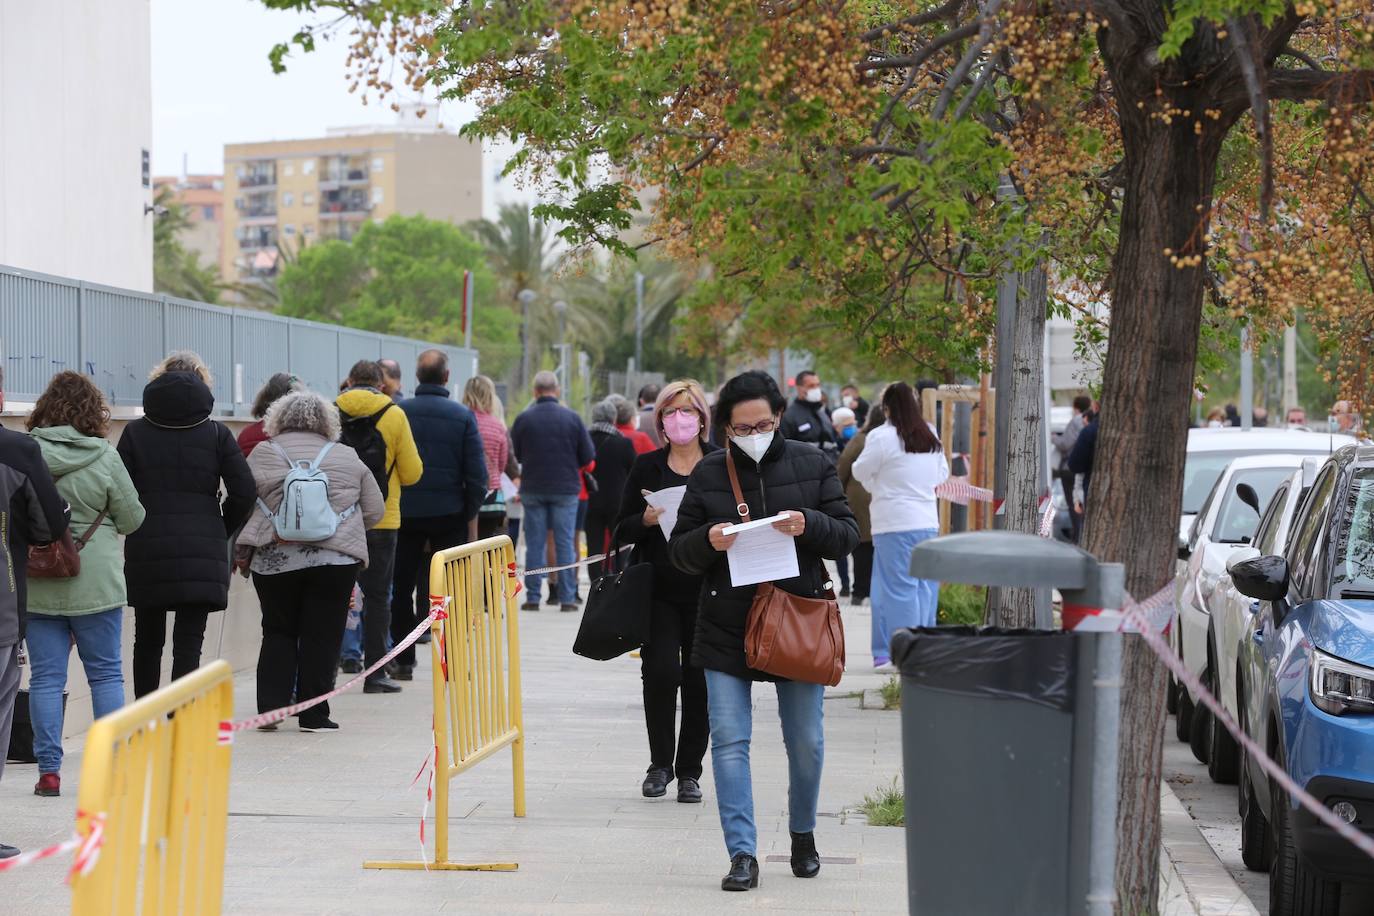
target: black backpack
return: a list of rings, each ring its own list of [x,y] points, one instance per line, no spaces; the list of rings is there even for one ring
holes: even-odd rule
[[[341,442],[353,448],[366,467],[373,473],[384,501],[389,497],[389,483],[392,467],[387,465],[387,448],[385,440],[377,427],[378,422],[384,413],[395,405],[390,402],[374,414],[353,417],[340,409],[341,429]]]

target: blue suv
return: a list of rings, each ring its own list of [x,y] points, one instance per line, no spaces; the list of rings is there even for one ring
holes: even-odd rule
[[[1374,447],[1348,446],[1328,460],[1298,507],[1284,554],[1259,557],[1232,565],[1231,577],[1238,592],[1258,600],[1240,649],[1238,694],[1242,727],[1295,781],[1342,819],[1374,837]],[[1239,775],[1243,859],[1249,868],[1270,871],[1270,911],[1273,916],[1325,916],[1339,912],[1342,882],[1374,883],[1374,862],[1296,803],[1245,754]]]

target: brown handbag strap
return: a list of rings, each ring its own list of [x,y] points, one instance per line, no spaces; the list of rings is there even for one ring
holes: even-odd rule
[[[84,548],[97,532],[106,517],[108,513],[108,507],[101,511],[86,532],[74,542],[78,551]]]
[[[731,450],[727,444],[725,458],[728,475],[734,497],[737,501],[736,510],[742,521],[747,522],[752,521],[748,506],[742,494],[742,490]]]

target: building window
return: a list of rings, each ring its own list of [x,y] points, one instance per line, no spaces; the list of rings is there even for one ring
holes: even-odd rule
[[[374,205],[381,204],[384,198],[384,190],[380,187],[373,187],[371,190],[371,200]]]
[[[288,161],[283,167],[283,176],[290,177],[294,175],[294,165]]]
[[[293,193],[288,191],[289,192],[283,192],[282,199],[282,203],[283,207],[292,207],[294,202],[294,197]]]
[[[312,237],[315,233],[315,228],[313,224],[305,224],[302,228],[302,234],[306,237]]]
[[[309,207],[315,203],[315,196],[313,192],[303,192],[302,204]]]
[[[213,206],[202,206],[202,220],[211,222],[216,220],[216,208]]]
[[[295,236],[295,227],[291,224],[285,224],[283,227],[283,234],[288,237]]]
[[[316,164],[315,159],[308,159],[303,161],[302,166],[302,175],[310,175],[314,173]]]
[[[371,165],[372,172],[381,172],[384,168],[384,163],[382,157],[373,157]]]

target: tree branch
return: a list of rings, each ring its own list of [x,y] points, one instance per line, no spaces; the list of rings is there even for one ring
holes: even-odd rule
[[[1267,223],[1273,192],[1273,148],[1270,118],[1270,106],[1265,84],[1261,79],[1257,69],[1264,64],[1256,60],[1257,48],[1251,46],[1249,31],[1251,23],[1250,18],[1240,19],[1233,17],[1228,22],[1230,40],[1236,51],[1238,66],[1243,77],[1261,149],[1260,219]]]
[[[862,42],[871,43],[893,32],[930,24],[945,19],[955,19],[965,0],[948,0],[944,4],[934,9],[883,25],[863,33],[859,37]]]
[[[1304,70],[1274,70],[1270,72],[1267,89],[1271,99],[1291,101],[1302,101],[1317,99],[1354,103],[1366,102],[1374,99],[1374,70],[1360,70],[1340,72]]]
[[[980,22],[972,22],[944,34],[933,40],[915,54],[898,57],[884,57],[855,64],[857,70],[861,72],[869,72],[910,67],[914,68],[918,67],[944,47],[978,34],[981,27]]]

